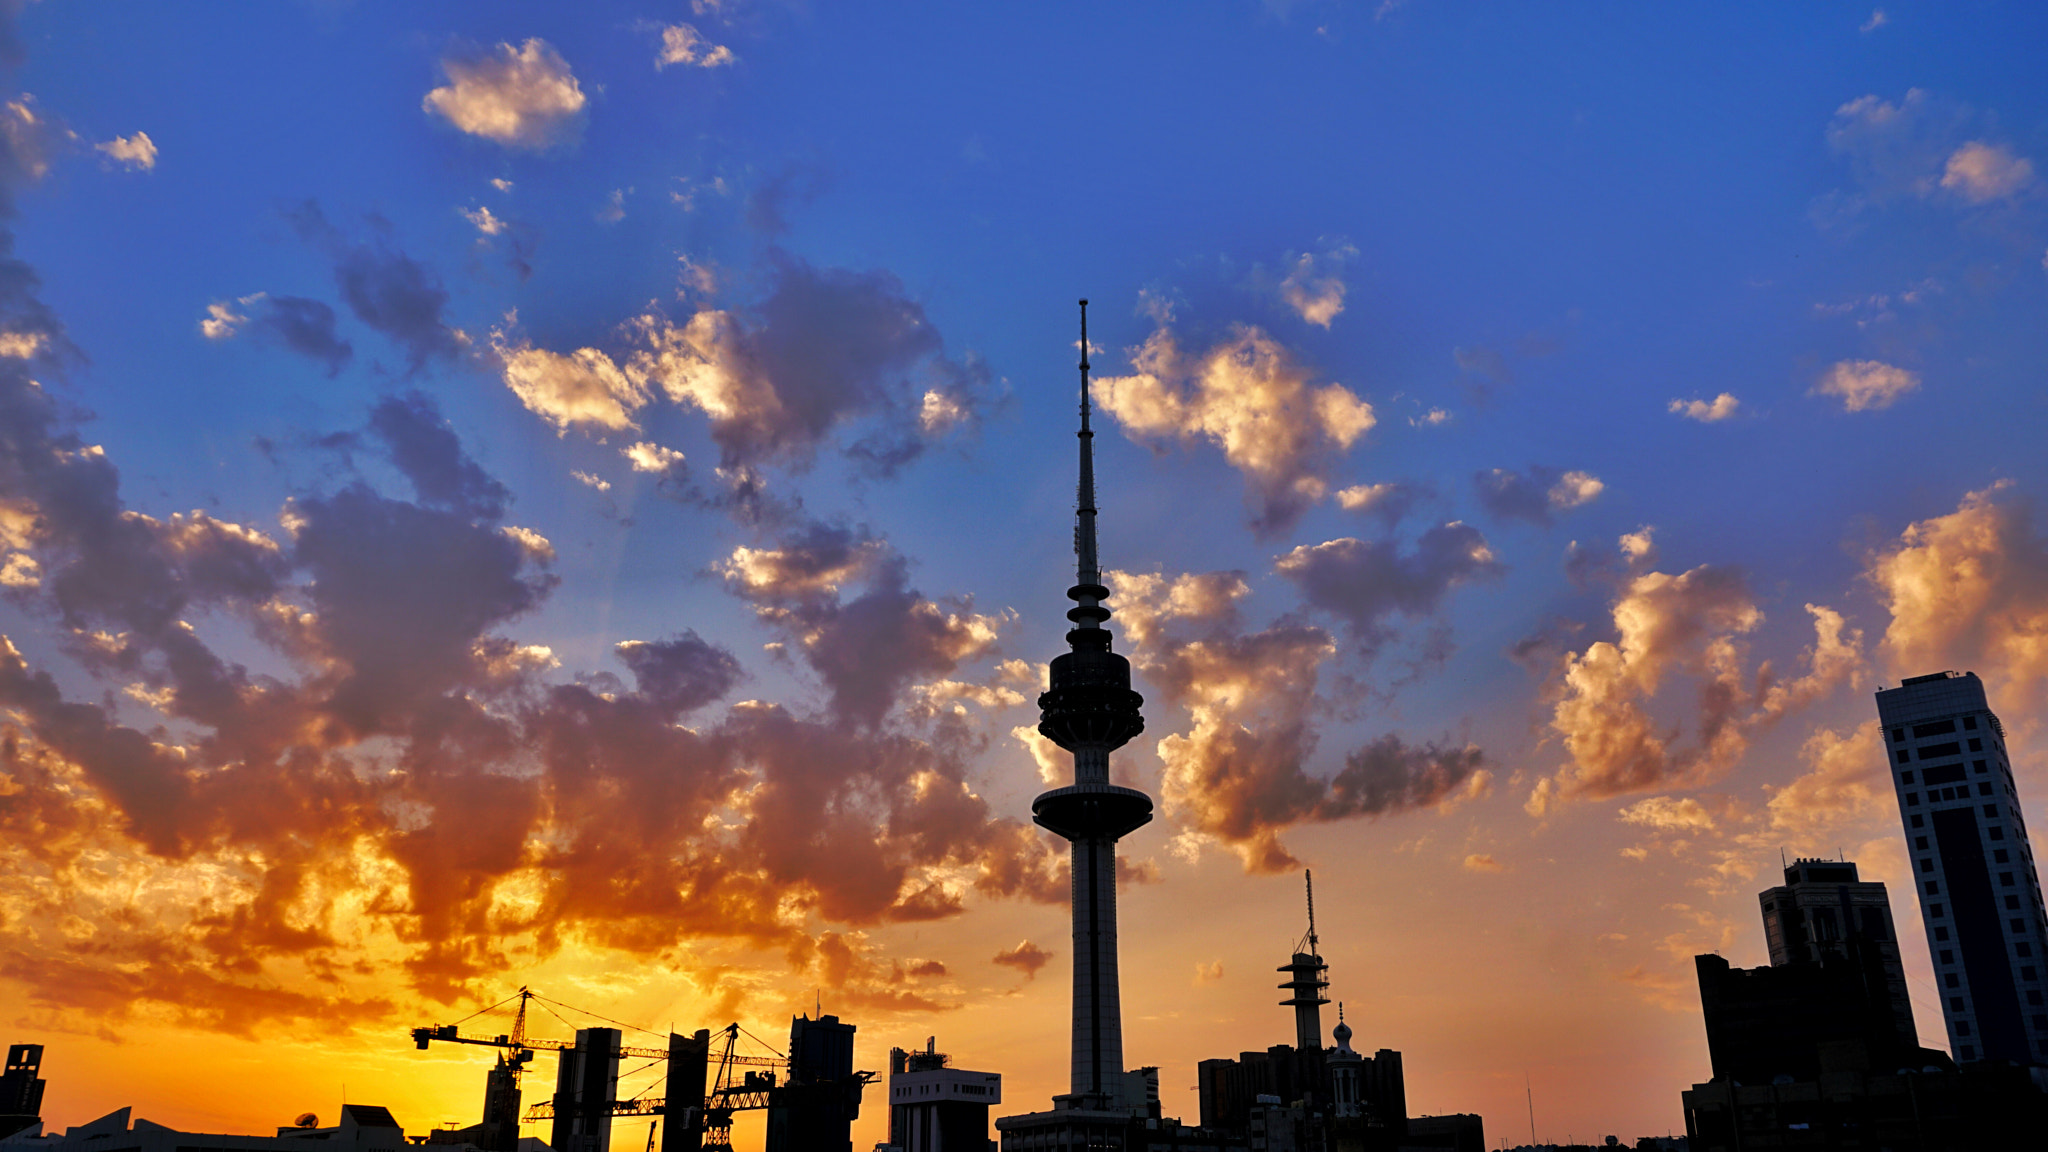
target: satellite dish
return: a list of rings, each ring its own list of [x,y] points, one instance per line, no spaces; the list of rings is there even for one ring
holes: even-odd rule
[[[299,1115],[294,1121],[293,1126],[297,1128],[309,1129],[318,1127],[318,1116],[310,1111]]]

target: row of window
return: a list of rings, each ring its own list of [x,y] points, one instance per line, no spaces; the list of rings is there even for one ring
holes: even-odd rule
[[[1927,761],[1959,756],[1963,755],[1963,748],[1956,742],[1947,742],[1942,744],[1923,746],[1918,749],[1918,760]],[[1904,748],[1896,750],[1896,761],[1901,764],[1910,763],[1913,758],[1911,750]],[[1981,738],[1972,738],[1967,741],[1968,750],[1973,753],[1980,753],[1984,750]]]

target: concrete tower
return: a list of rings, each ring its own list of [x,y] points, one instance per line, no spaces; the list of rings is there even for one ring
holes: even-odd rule
[[[1905,679],[1900,687],[1875,693],[1914,874],[1952,1051],[1959,1062],[2001,1058],[2024,1064],[2048,1061],[2048,982],[2042,979],[2048,956],[2042,893],[2021,812],[2001,722],[1989,709],[1983,684],[1974,673],[1945,672]]]
[[[1290,977],[1279,988],[1292,994],[1282,1005],[1295,1008],[1296,1026],[1296,1051],[1303,1054],[1320,1054],[1323,1050],[1320,1022],[1320,1007],[1329,1003],[1324,991],[1328,988],[1327,965],[1321,958],[1314,920],[1312,873],[1305,870],[1308,916],[1308,931],[1287,964],[1275,970]]]
[[[1108,590],[1100,582],[1096,545],[1096,517],[1084,299],[1081,326],[1079,462],[1075,540],[1077,583],[1066,593],[1077,605],[1066,613],[1073,626],[1065,635],[1071,650],[1051,661],[1049,690],[1040,696],[1040,732],[1075,757],[1075,783],[1040,794],[1033,803],[1034,821],[1071,843],[1073,982],[1070,1094],[1073,1108],[1106,1109],[1116,1106],[1123,1075],[1116,918],[1116,841],[1151,820],[1152,802],[1144,793],[1109,783],[1109,754],[1143,731],[1142,697],[1130,688],[1129,661],[1110,650]]]

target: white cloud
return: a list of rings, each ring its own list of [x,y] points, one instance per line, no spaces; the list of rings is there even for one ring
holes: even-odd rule
[[[484,205],[472,210],[458,209],[459,213],[485,236],[495,236],[504,232],[507,227],[506,221],[496,216]]]
[[[1280,285],[1281,296],[1305,321],[1327,328],[1344,307],[1346,288],[1340,276],[1344,262],[1357,254],[1357,249],[1347,244],[1338,244],[1320,256],[1310,253],[1303,253],[1290,259],[1288,274]]]
[[[649,401],[648,390],[621,370],[603,351],[586,347],[566,355],[530,346],[524,339],[514,341],[501,329],[492,331],[492,350],[499,362],[503,380],[528,408],[565,430],[572,425],[592,425],[612,431],[636,428],[635,413]]]
[[[684,462],[684,453],[647,441],[640,441],[621,450],[635,472],[656,473],[666,473]]]
[[[507,179],[501,178],[493,178],[490,182],[491,186],[501,192],[509,193],[514,187],[513,182]]]
[[[626,213],[623,205],[625,197],[632,189],[624,188],[613,189],[609,195],[604,206],[596,214],[596,219],[602,223],[615,223],[625,217]]]
[[[1873,10],[1869,18],[1859,27],[1859,31],[1866,34],[1870,33],[1890,23],[1888,16],[1881,7]]]
[[[442,66],[451,83],[431,90],[423,100],[423,110],[441,115],[459,130],[514,148],[543,149],[574,138],[587,100],[565,60],[544,40],[532,38],[516,49],[506,42],[480,57],[442,59]]]
[[[105,154],[113,160],[132,169],[149,170],[155,166],[158,149],[146,132],[139,131],[129,137],[119,137],[94,145],[95,149]]]
[[[579,470],[572,470],[571,476],[580,482],[600,492],[607,492],[611,487],[610,482],[594,474]]]
[[[1441,408],[1431,408],[1419,416],[1410,418],[1409,423],[1414,427],[1431,427],[1443,425],[1451,421],[1452,415],[1448,410]]]
[[[9,359],[30,359],[40,354],[47,342],[47,337],[42,332],[19,332],[0,330],[0,358]]]
[[[1833,365],[1813,389],[1813,393],[1841,397],[1846,412],[1886,409],[1905,395],[1920,388],[1919,374],[1877,361],[1840,361]]]
[[[207,308],[207,316],[201,319],[200,326],[203,335],[210,340],[223,340],[234,336],[248,320],[248,316],[235,310],[236,304],[245,307],[263,299],[266,294],[259,292],[230,302],[222,301],[209,304]]]
[[[1586,471],[1566,471],[1548,493],[1550,507],[1561,512],[1583,506],[1599,496],[1604,491],[1605,483]]]
[[[2009,149],[1979,140],[1966,143],[1949,156],[1940,186],[1957,194],[1973,204],[1982,204],[1997,199],[2013,197],[2033,181],[2033,168],[2028,160],[2015,156]]]
[[[1740,401],[1730,393],[1723,392],[1710,401],[1699,399],[1686,400],[1674,399],[1669,402],[1668,411],[1692,420],[1708,423],[1725,421],[1737,415]]]
[[[682,65],[708,68],[733,64],[736,58],[729,47],[711,44],[690,24],[675,24],[663,28],[661,34],[661,48],[656,60],[658,71],[671,65]]]

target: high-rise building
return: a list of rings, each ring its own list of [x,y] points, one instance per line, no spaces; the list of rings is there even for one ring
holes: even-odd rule
[[[46,1082],[38,1076],[44,1049],[40,1044],[15,1044],[8,1047],[4,1072],[0,1072],[0,1139],[33,1126],[40,1120],[40,1107]]]
[[[814,1020],[806,1016],[792,1018],[787,1083],[770,1094],[765,1145],[768,1152],[851,1152],[850,1126],[858,1116],[863,1087],[873,1074],[853,1071],[855,1026],[827,1013]]]
[[[1143,792],[1110,783],[1109,755],[1143,730],[1142,697],[1130,688],[1129,660],[1111,650],[1110,613],[1098,566],[1085,311],[1083,300],[1078,484],[1075,535],[1077,579],[1066,595],[1077,604],[1066,613],[1073,626],[1064,636],[1071,650],[1051,661],[1048,690],[1040,696],[1040,733],[1074,756],[1075,783],[1040,794],[1033,803],[1034,821],[1071,843],[1073,975],[1069,1093],[1055,1097],[1053,1110],[999,1119],[1005,1149],[1070,1148],[1122,1148],[1134,1107],[1127,1097],[1121,1029],[1116,897],[1116,855],[1118,839],[1151,821],[1153,803]]]
[[[553,1099],[554,1117],[549,1146],[556,1152],[608,1152],[616,1097],[622,1032],[615,1028],[578,1029],[573,1048],[560,1052],[556,1093]]]
[[[1906,1047],[1918,1046],[1911,1002],[1886,889],[1882,882],[1860,880],[1855,862],[1798,859],[1784,869],[1784,884],[1758,894],[1772,967],[1850,957],[1858,942],[1867,945],[1882,967],[1894,1031]]]
[[[990,1107],[1001,1103],[1001,1075],[949,1067],[948,1056],[936,1052],[934,1037],[923,1052],[891,1049],[888,1094],[890,1106],[890,1147],[901,1152],[987,1152]]]
[[[1952,1052],[1959,1062],[1998,1058],[2023,1063],[2048,1063],[2048,983],[2041,979],[2048,957],[2042,893],[2018,801],[2002,724],[1989,708],[1983,685],[1974,673],[1943,672],[1905,679],[1900,687],[1875,693]]]

